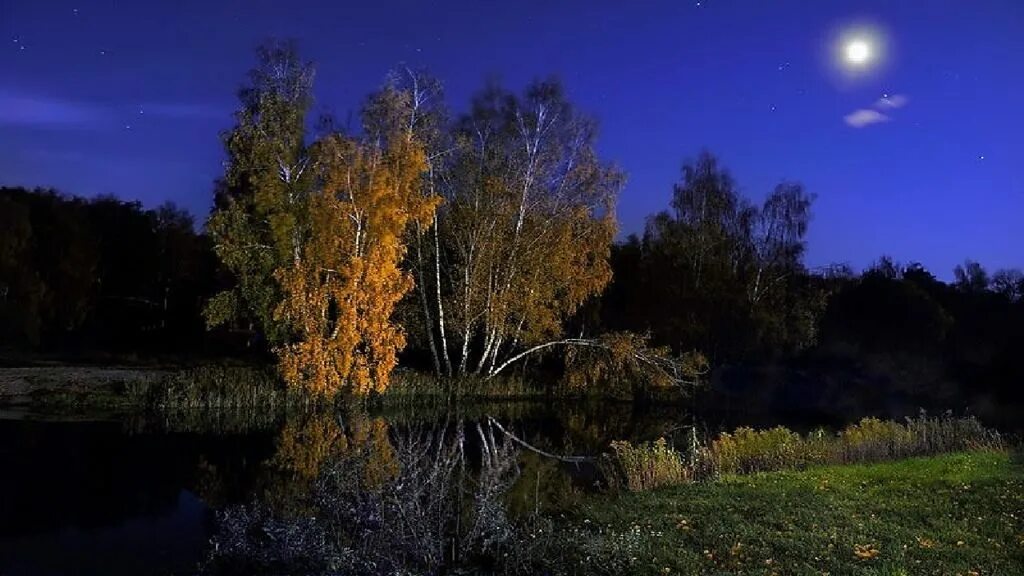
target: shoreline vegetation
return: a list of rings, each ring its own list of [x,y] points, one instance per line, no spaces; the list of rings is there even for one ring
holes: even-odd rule
[[[660,388],[574,387],[562,380],[512,374],[489,378],[469,376],[439,379],[434,374],[403,368],[395,370],[387,390],[366,395],[337,394],[333,396],[313,395],[289,386],[270,363],[221,362],[214,364],[190,364],[186,362],[89,364],[65,364],[55,361],[32,363],[22,361],[20,365],[0,366],[0,407],[26,409],[41,413],[72,415],[98,411],[157,415],[185,410],[228,411],[232,412],[343,409],[349,408],[394,411],[462,411],[463,407],[492,403],[524,402],[589,403],[594,402],[630,404],[639,408],[681,409],[725,417],[736,425],[757,422],[761,426],[777,423],[798,423],[803,432],[816,425],[839,426],[867,417],[899,420],[917,412],[975,415],[996,428],[1016,433],[1020,429],[1011,418],[985,403],[965,402],[934,405],[906,403],[896,406],[842,406],[831,412],[816,405],[792,406],[789,410],[766,412],[770,405],[743,405],[732,392],[707,385],[685,391],[675,387]]]
[[[487,379],[467,377],[438,380],[432,375],[410,370],[397,370],[387,391],[363,396],[314,396],[287,386],[273,366],[209,365],[183,368],[169,367],[43,365],[20,367],[0,367],[0,404],[57,410],[116,409],[168,410],[173,409],[267,409],[340,405],[443,406],[462,401],[486,400],[490,401],[539,400],[554,398],[570,400],[594,396],[556,386],[534,385],[522,378],[511,376]]]
[[[972,416],[922,414],[899,422],[868,417],[837,430],[818,429],[802,434],[781,426],[762,428],[743,427],[720,433],[687,426],[667,438],[644,442],[613,440],[592,456],[556,458],[594,468],[595,488],[576,492],[558,505],[513,520],[485,506],[475,512],[478,522],[501,520],[494,543],[458,560],[508,573],[595,574],[879,574],[1011,574],[1024,564],[1024,485],[1017,443],[986,427]],[[514,417],[518,406],[538,400],[579,402],[523,380],[506,379],[448,381],[443,388],[429,375],[398,370],[386,394],[325,402],[300,397],[282,382],[273,367],[223,365],[180,368],[38,366],[0,369],[1,404],[18,388],[31,407],[50,412],[83,413],[103,407],[129,415],[128,425],[144,431],[158,419],[161,429],[220,434],[243,433],[291,424],[305,412],[333,419],[335,413],[391,412],[428,420],[453,409],[468,429],[487,429],[483,448],[493,451],[495,469],[479,477],[495,483],[484,504],[506,491],[519,473],[517,454],[545,459],[553,456],[526,443],[494,419]],[[333,554],[319,546],[285,550],[248,538],[261,530],[306,538],[324,532],[346,541],[348,528],[278,514],[265,508],[245,506],[218,511],[217,543],[204,569],[215,574],[276,573],[291,566],[313,575]],[[369,462],[401,447],[405,433],[394,433],[356,450],[358,457],[323,469],[331,473],[310,478],[328,501],[340,506],[353,488],[342,472],[362,458]],[[358,485],[387,506],[406,501],[390,491],[419,473],[399,467],[378,487]],[[409,463],[427,464],[413,447]],[[441,498],[448,490],[438,491],[436,506],[456,505]],[[348,559],[357,563],[374,559],[357,555]],[[409,420],[408,430],[428,430]]]
[[[59,410],[101,409],[156,410],[181,409],[252,409],[349,405],[385,406],[390,408],[451,406],[461,402],[489,401],[592,400],[631,402],[638,398],[668,404],[680,404],[686,399],[677,389],[645,390],[642,396],[615,390],[594,390],[571,388],[563,383],[528,379],[515,374],[488,378],[469,376],[437,379],[433,374],[400,368],[392,374],[391,385],[384,391],[360,396],[340,394],[333,396],[313,395],[287,385],[272,365],[202,365],[189,367],[159,366],[101,366],[48,364],[36,366],[0,367],[0,404]]]
[[[610,401],[633,402],[637,399],[585,393],[559,385],[538,385],[514,376],[496,379],[468,378],[437,380],[432,375],[404,370],[396,371],[387,391],[367,396],[312,396],[288,386],[272,367],[212,365],[186,368],[51,366],[0,368],[0,406],[21,407],[56,413],[70,413],[101,409],[158,415],[191,411],[255,411],[274,413],[286,410],[418,410],[457,409],[461,411],[475,404],[546,401]],[[820,427],[803,435],[782,426],[760,429],[743,426],[708,439],[712,432],[687,425],[684,446],[671,447],[664,438],[635,444],[624,440],[614,441],[598,463],[611,488],[637,491],[735,474],[805,468],[814,465],[870,462],[971,450],[1001,450],[1005,444],[999,433],[986,427],[973,415],[955,416],[950,410],[941,416],[930,416],[922,409],[917,417],[906,417],[903,422],[866,417],[834,433]],[[682,406],[686,398],[677,393],[675,404]],[[672,404],[671,399],[661,398],[658,405]],[[486,410],[476,416],[486,417]]]
[[[883,463],[833,465],[802,470],[724,476],[716,482],[677,485],[644,492],[624,492],[618,496],[591,495],[563,520],[558,536],[565,548],[559,552],[567,573],[610,574],[806,574],[903,576],[913,574],[1017,574],[1024,565],[1024,476],[1018,454],[987,450],[918,457]]]
[[[870,463],[969,451],[1000,452],[1005,450],[1004,440],[998,432],[986,428],[973,416],[956,417],[952,415],[928,416],[922,412],[918,417],[899,422],[865,418],[834,433],[820,428],[803,436],[782,426],[759,430],[744,426],[731,432],[722,432],[709,441],[701,441],[693,428],[689,445],[679,451],[668,445],[663,437],[652,442],[633,444],[627,441],[612,441],[610,452],[603,455],[600,464],[610,489],[637,492],[668,486],[716,480],[724,477],[790,470],[801,470],[819,466]]]
[[[1019,514],[1024,512],[1024,482],[1018,458],[999,437],[970,418],[920,417],[903,424],[866,419],[835,434],[817,431],[803,437],[782,428],[757,431],[743,428],[680,452],[662,440],[642,445],[614,443],[597,468],[624,480],[593,491],[578,492],[543,512],[534,504],[511,516],[501,505],[519,481],[534,482],[516,463],[523,447],[542,455],[490,419],[465,426],[449,423],[437,428],[354,439],[336,460],[323,460],[309,478],[314,490],[302,515],[276,510],[272,501],[225,508],[218,516],[219,531],[204,574],[439,573],[453,568],[459,573],[582,574],[1012,574],[1021,566],[1024,538]],[[467,453],[475,448],[482,452],[478,470],[463,477]]]

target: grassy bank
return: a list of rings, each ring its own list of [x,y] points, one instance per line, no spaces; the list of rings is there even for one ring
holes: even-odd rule
[[[44,366],[18,367],[0,367],[0,405],[26,405],[47,409],[96,409],[140,408],[155,409],[209,408],[217,409],[262,408],[271,409],[324,402],[289,390],[271,365],[213,364],[185,367],[167,366],[137,367],[119,366],[101,367],[52,364]],[[385,392],[356,400],[381,408],[445,408],[458,404],[482,401],[543,400],[548,398],[579,399],[579,394],[515,377],[488,379],[473,377],[438,379],[432,374],[400,369],[393,375],[391,385]],[[338,401],[352,400],[339,396]]]
[[[639,574],[918,575],[1007,575],[1024,573],[1024,469],[1006,453],[990,451],[951,454],[875,464],[820,467],[796,472],[777,472],[725,477],[716,482],[683,485],[651,491],[587,497],[570,518],[558,538],[568,544],[562,558],[586,574]]]

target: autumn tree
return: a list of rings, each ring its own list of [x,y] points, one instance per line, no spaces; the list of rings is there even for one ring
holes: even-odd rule
[[[301,258],[303,238],[308,234],[308,198],[314,184],[306,136],[306,117],[312,102],[313,66],[301,60],[294,46],[286,43],[271,43],[258,48],[259,63],[249,74],[249,81],[239,92],[240,108],[235,112],[236,126],[222,136],[227,154],[226,172],[216,191],[215,208],[206,226],[217,255],[234,277],[234,286],[211,299],[205,312],[208,325],[215,326],[234,321],[244,321],[256,329],[273,345],[283,344],[288,333],[273,317],[282,297],[274,271]]]
[[[447,374],[496,374],[522,352],[562,338],[563,322],[588,298],[600,292],[609,280],[608,250],[615,232],[614,203],[623,181],[622,173],[596,155],[596,124],[575,110],[556,81],[533,83],[521,97],[491,85],[475,98],[470,112],[454,123],[448,140],[435,140],[429,159],[429,182],[445,200],[436,218],[436,236],[418,238],[415,271],[421,280],[424,317],[437,371]]]
[[[330,395],[343,390],[359,394],[383,390],[405,340],[403,329],[392,320],[395,305],[412,288],[412,277],[400,267],[406,252],[404,241],[408,225],[429,226],[438,198],[421,190],[426,164],[422,148],[410,127],[373,122],[373,106],[367,106],[367,131],[361,140],[332,132],[315,141],[307,142],[305,124],[311,98],[313,71],[289,45],[273,44],[260,49],[260,64],[250,75],[250,84],[242,90],[236,127],[224,136],[229,158],[226,176],[208,226],[218,255],[237,280],[234,289],[214,297],[206,312],[211,325],[242,317],[254,321],[274,348],[284,380],[317,395]],[[397,90],[392,95],[399,101],[406,96]]]
[[[455,150],[441,82],[426,72],[404,68],[392,72],[383,87],[368,98],[363,114],[365,131],[369,138],[379,141],[388,134],[404,131],[410,133],[423,148],[426,165],[422,195],[437,196],[449,176],[448,166]],[[445,300],[442,296],[442,274],[447,275],[448,269],[442,270],[442,258],[439,219],[439,211],[434,211],[430,223],[413,222],[407,237],[410,252],[408,259],[409,268],[414,271],[416,288],[416,308],[403,316],[404,326],[414,331],[425,343],[430,353],[435,374],[452,373],[451,359],[448,351],[445,315]]]
[[[408,131],[390,134],[382,141],[362,142],[335,134],[316,143],[316,173],[320,186],[310,197],[309,236],[293,263],[278,269],[275,275],[284,295],[274,317],[292,332],[291,341],[277,348],[282,375],[289,382],[317,394],[331,394],[343,389],[359,394],[385,390],[405,339],[403,329],[392,320],[395,306],[413,286],[412,276],[400,267],[405,254],[404,236],[410,223],[429,224],[439,199],[420,193],[425,163],[423,151]]]

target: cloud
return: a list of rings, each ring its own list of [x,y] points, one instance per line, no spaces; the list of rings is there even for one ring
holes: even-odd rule
[[[0,91],[0,125],[54,128],[79,127],[96,127],[110,122],[112,118],[108,111],[100,107],[86,103],[68,101],[41,96],[25,95]]]
[[[862,128],[874,124],[882,123],[890,121],[891,117],[885,113],[901,108],[907,105],[909,101],[909,97],[903,94],[885,94],[873,104],[873,108],[866,108],[858,109],[844,116],[844,120],[846,124],[854,128]]]
[[[885,95],[876,102],[875,107],[879,109],[897,109],[906,105],[909,100],[907,96],[900,94],[896,94],[892,95]]]
[[[873,109],[860,109],[844,116],[844,121],[850,126],[856,128],[862,128],[872,124],[888,122],[891,119],[886,115]]]
[[[104,103],[60,99],[34,93],[11,91],[0,88],[0,126],[8,126],[53,129],[99,129],[116,128],[126,124],[137,124],[143,118],[179,120],[208,120],[230,118],[229,108],[185,102],[153,102],[140,104]]]

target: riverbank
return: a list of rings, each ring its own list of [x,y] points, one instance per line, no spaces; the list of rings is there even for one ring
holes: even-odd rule
[[[780,574],[879,575],[934,574],[988,575],[1024,573],[1024,469],[1019,458],[998,450],[952,454],[867,465],[843,465],[741,476],[727,476],[714,483],[690,484],[644,492],[586,497],[557,536],[567,547],[560,555],[584,574]]]
[[[101,366],[49,363],[29,366],[0,366],[0,405],[63,410],[90,409],[170,409],[189,408],[234,409],[245,408],[272,409],[277,407],[326,403],[323,399],[309,397],[299,392],[289,390],[271,365],[238,363],[187,365],[115,365]],[[487,379],[475,376],[438,379],[432,374],[401,368],[393,373],[391,386],[383,393],[356,399],[356,403],[391,409],[414,408],[442,408],[465,402],[488,401],[595,400],[629,401],[633,399],[594,393],[586,394],[550,382],[513,377]],[[666,404],[678,403],[683,399],[677,390],[667,390],[662,396],[646,399]],[[340,396],[333,400],[349,403],[353,399]]]
[[[11,367],[0,367],[0,404],[12,406],[85,407],[118,407],[130,404],[129,391],[139,387],[147,387],[165,380],[174,373],[174,369],[162,367],[108,366],[75,366],[55,364]]]

